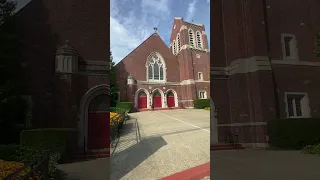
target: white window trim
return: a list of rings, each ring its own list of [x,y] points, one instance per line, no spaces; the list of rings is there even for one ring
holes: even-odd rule
[[[205,48],[203,46],[202,38],[202,35],[200,31],[196,31],[195,38],[196,36],[196,48],[201,49]],[[198,47],[198,43],[199,43],[197,36],[198,32],[200,35],[200,43],[201,47]]]
[[[283,60],[299,61],[298,48],[297,40],[295,35],[293,34],[286,34],[282,33],[281,36],[282,51],[283,55]],[[285,37],[291,37],[293,42],[293,47],[290,47],[291,55],[292,56],[288,57],[286,55],[285,40],[284,42]]]
[[[202,72],[198,72],[198,80],[203,80],[203,73]],[[201,78],[199,78],[199,76],[201,73]]]
[[[287,118],[309,118],[311,117],[310,112],[309,98],[307,93],[295,92],[285,92],[285,96],[284,98],[285,102],[285,106],[286,114]],[[289,116],[289,109],[287,97],[289,95],[300,95],[305,96],[302,99],[306,100],[308,104],[307,105],[305,104],[301,104],[301,110],[302,116]],[[293,111],[294,109],[294,114],[296,114],[296,110],[294,107]],[[306,112],[303,111],[304,107],[306,111]],[[295,103],[293,106],[295,107]]]
[[[173,44],[172,49],[173,47],[172,51],[173,49],[173,54],[176,55],[176,42],[177,41],[173,40]]]
[[[207,99],[207,94],[205,90],[199,90],[199,91],[198,95],[199,99]],[[204,94],[204,98],[201,98],[200,94],[201,94],[202,91]]]
[[[160,54],[156,52],[152,52],[147,58],[146,65],[146,76],[147,82],[151,82],[164,83],[167,81],[167,76],[166,72],[167,68],[166,69],[166,64],[163,58]],[[158,55],[160,60],[162,64],[163,70],[163,80],[159,80],[149,79],[149,57],[155,54]]]
[[[180,35],[178,32],[176,41],[177,47],[177,54],[180,52],[181,48],[181,44],[180,39],[181,41]]]
[[[189,29],[188,32],[189,45],[194,48],[197,47],[195,43],[196,43],[194,31],[191,29]],[[193,40],[192,43],[193,41],[193,46],[191,45],[190,32],[192,33]]]

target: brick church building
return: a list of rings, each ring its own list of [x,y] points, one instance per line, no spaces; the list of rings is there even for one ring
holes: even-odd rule
[[[212,6],[212,30],[213,36],[210,42],[214,50],[211,59],[211,88],[212,108],[215,112],[211,119],[212,129],[212,144],[225,141],[229,134],[238,135],[240,144],[250,147],[267,147],[267,121],[276,118],[297,118],[320,117],[320,58],[317,54],[319,41],[320,19],[320,14],[318,10],[320,6],[320,1],[314,0],[309,1],[297,0],[248,0],[244,1],[214,0]]]
[[[119,85],[119,101],[124,102],[134,102],[134,108],[137,110],[146,110],[151,109],[153,104],[155,109],[188,108],[193,108],[193,100],[198,99],[206,99],[210,97],[209,69],[210,63],[210,55],[207,38],[204,25],[200,24],[185,22],[183,18],[177,17],[173,21],[172,31],[170,39],[170,47],[168,47],[158,34],[156,28],[154,28],[155,32],[130,53],[116,65],[117,74],[117,78]]]
[[[15,14],[11,20],[15,26],[16,33],[20,40],[19,48],[17,52],[20,56],[21,71],[25,76],[26,86],[23,90],[24,97],[28,100],[30,107],[26,124],[28,128],[56,128],[62,130],[75,132],[73,141],[79,149],[88,151],[95,150],[101,150],[109,148],[108,138],[110,138],[107,130],[110,128],[109,120],[109,77],[110,59],[108,51],[108,17],[105,10],[109,8],[106,0],[97,0],[93,2],[88,0],[81,1],[73,0],[69,1],[61,0],[31,0]]]

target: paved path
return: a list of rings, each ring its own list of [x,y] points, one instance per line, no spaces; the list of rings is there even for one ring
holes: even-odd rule
[[[166,176],[209,162],[210,158],[209,146],[210,142],[210,128],[209,111],[189,109],[186,110],[151,111],[135,113],[131,114],[132,119],[125,124],[123,128],[125,131],[120,140],[111,159],[111,180],[117,180],[121,179],[126,180],[156,180]]]
[[[241,150],[239,151],[215,151],[211,152],[211,179],[232,180],[236,179],[239,180],[288,180],[320,180],[320,156],[308,155],[303,154],[299,151],[282,151],[260,150]]]

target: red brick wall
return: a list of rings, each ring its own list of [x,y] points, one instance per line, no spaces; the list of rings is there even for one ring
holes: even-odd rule
[[[93,2],[87,0],[83,1],[76,0],[68,1],[59,0],[55,1],[47,0],[33,0],[17,14],[12,20],[15,22],[17,33],[21,41],[20,47],[21,61],[27,65],[24,70],[27,86],[24,93],[32,95],[33,101],[33,124],[37,127],[76,127],[77,116],[77,112],[81,98],[89,88],[99,84],[108,84],[110,77],[106,74],[102,76],[80,75],[74,75],[70,81],[61,80],[54,72],[55,56],[56,49],[63,45],[67,39],[73,45],[80,55],[80,60],[91,61],[109,61],[109,54],[106,50],[110,47],[106,40],[108,36],[108,25],[109,17],[105,15],[105,11],[108,7],[108,2],[100,0]]]

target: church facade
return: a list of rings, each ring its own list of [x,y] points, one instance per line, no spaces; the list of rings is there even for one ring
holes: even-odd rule
[[[210,65],[210,57],[206,33],[204,25],[185,22],[183,19],[178,17],[174,19],[170,41],[170,48],[166,45],[157,32],[156,27],[154,33],[116,65],[117,79],[119,86],[119,101],[124,102],[133,102],[135,110],[140,111],[142,110],[157,109],[193,108],[193,100],[198,99],[208,99],[210,96],[210,83],[209,79]]]
[[[214,14],[212,21],[213,25],[211,29],[214,35],[211,40],[211,45],[215,48],[211,61],[211,76],[210,80],[211,86],[212,109],[214,113],[211,117],[212,133],[212,144],[225,142],[230,134],[238,137],[241,144],[250,147],[264,147],[268,146],[267,122],[272,119],[287,118],[320,118],[320,84],[319,39],[320,17],[317,8],[320,4],[318,1],[285,0],[281,1],[276,0],[260,1],[253,0],[239,1],[217,0],[212,2],[211,10]]]

